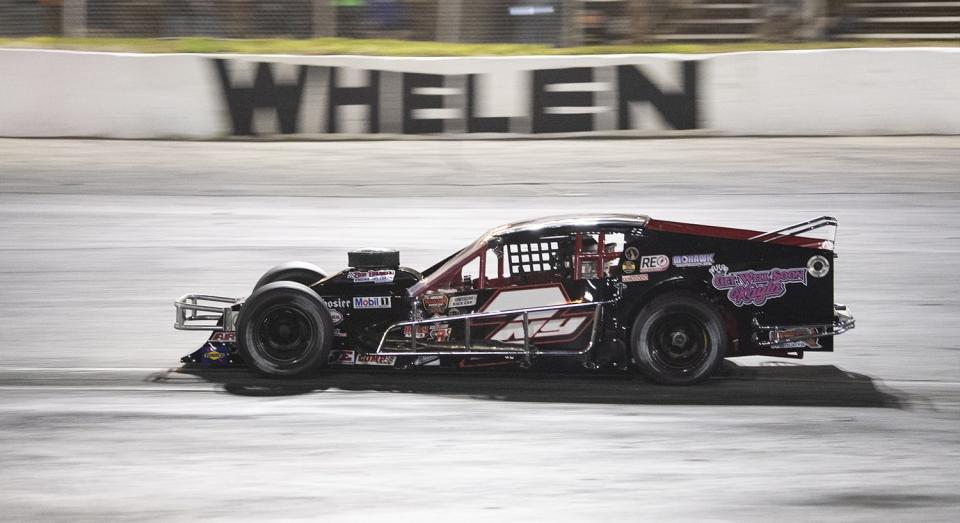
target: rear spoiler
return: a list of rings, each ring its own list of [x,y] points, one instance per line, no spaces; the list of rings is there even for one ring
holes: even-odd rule
[[[832,227],[828,238],[816,241],[821,242],[820,248],[832,250],[836,236],[836,228],[838,224],[838,220],[834,217],[828,216],[821,216],[814,219],[798,223],[773,231],[763,233],[747,238],[752,241],[771,242],[786,237],[796,236],[811,231],[827,227]]]

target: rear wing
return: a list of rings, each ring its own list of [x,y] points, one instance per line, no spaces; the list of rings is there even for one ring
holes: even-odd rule
[[[801,234],[820,229],[829,228],[826,238],[819,238],[815,240],[822,242],[819,247],[823,249],[832,250],[834,246],[838,221],[835,217],[827,216],[821,216],[814,219],[798,223],[776,230],[763,233],[747,238],[752,241],[757,241],[766,243],[771,242],[787,237],[795,237]]]

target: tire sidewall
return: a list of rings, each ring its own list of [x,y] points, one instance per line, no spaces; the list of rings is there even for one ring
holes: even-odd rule
[[[685,385],[700,382],[707,379],[720,364],[725,356],[727,341],[722,317],[715,307],[697,294],[686,292],[675,292],[657,298],[643,308],[637,316],[631,330],[631,349],[637,367],[645,377],[658,383],[670,385]],[[664,371],[651,354],[651,349],[647,342],[652,328],[659,320],[676,313],[687,314],[699,320],[709,339],[707,357],[699,364],[680,374]]]
[[[325,273],[317,266],[308,262],[298,261],[290,261],[274,266],[264,273],[254,286],[255,291],[268,284],[280,281],[290,281],[298,283],[305,286],[309,286],[325,278]]]
[[[303,375],[317,370],[327,362],[332,341],[332,323],[328,309],[319,296],[309,288],[301,284],[288,281],[281,281],[268,284],[259,288],[244,302],[237,324],[237,340],[240,353],[248,365],[260,374],[273,377],[290,377]],[[259,342],[259,330],[267,312],[279,305],[291,307],[299,311],[306,317],[312,336],[305,353],[302,357],[288,363],[277,362],[267,356]]]

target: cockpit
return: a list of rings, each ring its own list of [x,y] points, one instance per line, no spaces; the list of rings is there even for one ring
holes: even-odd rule
[[[572,280],[602,278],[616,275],[626,236],[642,228],[648,220],[645,216],[629,215],[593,215],[546,218],[502,226],[489,231],[472,244],[438,265],[425,271],[425,278],[409,289],[412,296],[416,296],[424,292],[444,289],[465,290],[540,284]]]

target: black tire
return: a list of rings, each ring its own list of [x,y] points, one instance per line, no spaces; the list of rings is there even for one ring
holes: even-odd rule
[[[722,316],[714,306],[695,293],[679,291],[656,298],[643,308],[636,317],[631,333],[631,346],[634,359],[641,373],[649,379],[658,383],[670,385],[688,385],[707,380],[723,360],[726,352],[727,339]]]
[[[301,284],[287,281],[272,282],[258,289],[243,303],[237,322],[237,341],[239,351],[245,362],[256,372],[269,377],[292,377],[305,375],[314,372],[327,362],[332,341],[332,323],[329,311],[321,298],[309,288]]]
[[[291,261],[273,267],[266,272],[257,282],[253,290],[255,290],[267,284],[279,281],[290,281],[298,283],[308,287],[326,277],[322,269],[310,263],[301,261]]]

